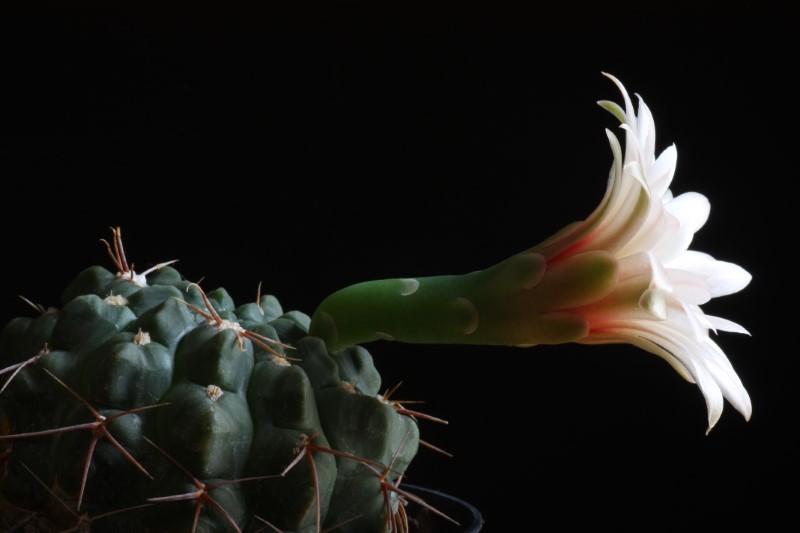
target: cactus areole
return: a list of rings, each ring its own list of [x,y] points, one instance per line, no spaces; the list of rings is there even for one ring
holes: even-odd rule
[[[404,505],[411,500],[424,505],[417,496],[402,490],[402,476],[420,446],[418,419],[440,420],[406,409],[388,393],[380,394],[381,381],[368,351],[358,345],[330,351],[323,340],[308,334],[310,317],[298,311],[284,312],[276,297],[259,293],[255,301],[238,307],[223,288],[206,293],[165,262],[140,275],[127,264],[119,229],[113,230],[113,241],[107,244],[115,272],[96,265],[83,271],[64,290],[60,310],[34,305],[39,316],[11,320],[0,335],[0,411],[3,478],[0,485],[3,527],[49,531],[89,529],[93,531],[235,531],[350,532],[409,531]]]

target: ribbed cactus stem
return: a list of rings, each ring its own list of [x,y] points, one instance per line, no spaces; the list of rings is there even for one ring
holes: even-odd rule
[[[590,252],[566,265],[548,266],[544,257],[536,253],[521,253],[490,268],[462,275],[390,279],[360,283],[338,291],[324,300],[313,315],[309,333],[323,339],[331,351],[348,345],[383,339],[414,343],[508,345],[552,344],[575,341],[586,335],[588,326],[584,319],[568,310],[580,298],[594,298],[608,290],[616,276],[616,260],[604,252]]]
[[[310,317],[299,311],[285,312],[275,296],[259,293],[255,301],[238,306],[224,288],[206,292],[166,264],[151,272],[136,274],[124,254],[119,229],[114,229],[114,241],[107,244],[115,269],[93,266],[80,273],[64,290],[61,310],[30,304],[41,316],[16,318],[0,330],[0,513],[6,530],[73,531],[102,518],[101,529],[123,533],[193,531],[211,533],[264,530],[264,520],[276,530],[306,533],[334,530],[338,533],[390,533],[406,516],[404,506],[409,500],[437,512],[398,486],[419,448],[419,420],[442,421],[410,409],[381,390],[381,378],[366,349],[356,346],[330,353],[321,339],[307,335]]]

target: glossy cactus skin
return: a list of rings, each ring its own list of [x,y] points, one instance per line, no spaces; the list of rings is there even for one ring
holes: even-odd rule
[[[296,311],[284,313],[276,298],[266,295],[238,308],[223,288],[204,294],[168,265],[151,273],[144,285],[124,272],[118,274],[97,266],[84,271],[64,290],[62,309],[45,311],[37,318],[16,318],[0,334],[0,367],[5,387],[0,396],[0,445],[7,447],[1,486],[5,524],[35,523],[55,531],[75,527],[80,515],[93,518],[91,531],[255,531],[265,527],[264,520],[282,531],[310,532],[336,526],[337,532],[389,532],[401,504],[395,488],[419,447],[417,421],[401,413],[379,395],[380,379],[367,350],[355,345],[330,353],[321,339],[308,335],[309,317]],[[176,497],[199,492],[202,496]]]

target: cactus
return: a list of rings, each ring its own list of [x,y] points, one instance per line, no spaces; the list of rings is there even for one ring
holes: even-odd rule
[[[106,243],[117,273],[96,265],[80,273],[64,291],[61,310],[36,307],[41,316],[11,320],[0,335],[0,366],[5,374],[0,399],[5,470],[1,488],[6,525],[57,531],[92,523],[92,531],[322,531],[403,531],[409,528],[403,505],[419,498],[401,489],[400,482],[420,443],[416,414],[378,390],[382,382],[367,350],[355,345],[331,353],[321,339],[308,335],[309,316],[297,311],[284,312],[275,296],[259,294],[255,302],[236,307],[224,288],[205,293],[166,262],[140,275],[127,264],[119,230],[115,228],[113,244]]]
[[[42,529],[64,526],[114,530],[173,530],[408,531],[405,501],[428,505],[399,486],[420,444],[417,419],[433,418],[407,409],[389,393],[379,396],[380,379],[367,352],[355,344],[380,339],[432,344],[450,343],[530,347],[541,343],[630,344],[663,358],[686,380],[697,383],[706,400],[709,432],[720,419],[725,399],[748,420],[753,408],[748,393],[722,349],[710,338],[710,331],[747,332],[740,324],[705,313],[700,306],[711,299],[741,291],[753,277],[744,268],[688,248],[709,214],[709,200],[695,192],[675,196],[669,188],[675,172],[676,152],[672,146],[656,157],[653,116],[640,98],[638,113],[621,82],[607,74],[621,92],[625,107],[604,100],[598,103],[623,124],[625,144],[607,130],[613,161],[604,198],[585,220],[568,225],[548,239],[489,268],[461,275],[373,280],[346,287],[324,298],[311,317],[295,311],[284,313],[274,296],[258,296],[256,302],[238,307],[222,288],[206,294],[165,262],[140,275],[127,264],[118,229],[109,248],[117,273],[96,266],[81,273],[64,292],[61,311],[35,306],[42,316],[12,320],[0,337],[0,374],[8,375],[0,390],[0,441],[7,444],[1,491],[7,523]]]

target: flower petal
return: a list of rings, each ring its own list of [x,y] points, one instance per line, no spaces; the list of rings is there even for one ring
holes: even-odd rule
[[[727,399],[747,420],[751,416],[752,407],[749,396],[724,353],[714,342],[707,338],[698,343],[670,326],[670,321],[624,321],[615,323],[608,323],[598,332],[592,335],[593,339],[580,341],[587,344],[611,342],[616,338],[623,342],[627,342],[661,357],[671,364],[685,379],[698,385],[706,400],[708,412],[709,430],[719,421],[723,406],[723,398]]]
[[[635,113],[633,107],[632,102],[625,88],[621,82],[614,76],[610,74],[603,72],[602,74],[608,78],[616,85],[620,92],[623,98],[625,105],[625,113],[626,117],[625,122],[635,125],[636,124],[632,122],[628,122],[631,120],[631,117],[635,118]]]
[[[643,161],[648,167],[652,165],[654,160],[655,146],[655,124],[650,110],[640,95],[636,94],[638,101],[637,126],[638,138],[645,157]]]
[[[713,297],[723,296],[735,293],[746,287],[752,279],[752,275],[740,266],[732,263],[720,261],[716,261],[716,265],[718,269],[717,275],[712,276],[706,279],[706,283]]]
[[[669,269],[666,271],[673,287],[673,293],[675,297],[686,303],[697,305],[701,305],[708,302],[712,298],[712,294],[709,289],[703,278],[692,273],[682,270]]]
[[[691,366],[690,370],[706,401],[708,414],[708,427],[706,433],[707,434],[712,430],[721,417],[724,405],[724,400],[722,391],[714,378],[700,362],[696,359],[690,359],[689,363]]]
[[[652,194],[660,197],[669,187],[674,176],[677,160],[677,150],[674,144],[667,148],[659,155],[654,164],[650,167],[647,178],[651,189]]]
[[[723,318],[710,315],[705,315],[705,317],[708,321],[711,327],[716,330],[720,330],[729,332],[740,333],[750,335],[749,331],[737,323]]]
[[[666,264],[667,268],[681,270],[694,273],[702,277],[712,297],[717,297],[735,293],[747,286],[752,279],[752,275],[740,266],[729,262],[719,261],[707,254],[696,251],[689,250],[671,260]]]
[[[540,284],[527,294],[538,297],[524,302],[525,307],[536,312],[547,311],[536,301],[540,297],[558,309],[584,317],[587,322],[588,335],[575,341],[586,344],[629,343],[662,357],[689,381],[698,384],[707,404],[709,430],[718,422],[726,399],[748,419],[752,409],[749,396],[725,354],[709,337],[710,330],[747,333],[743,327],[726,319],[706,315],[700,307],[712,298],[736,292],[747,286],[752,276],[738,265],[715,260],[710,255],[688,250],[694,235],[707,221],[711,206],[703,194],[692,192],[674,196],[670,189],[677,162],[677,150],[673,144],[655,157],[656,130],[651,111],[640,96],[636,111],[627,92],[616,77],[603,73],[616,84],[623,98],[623,106],[605,100],[597,103],[618,118],[625,133],[624,151],[615,134],[606,130],[614,160],[603,200],[585,221],[571,226],[531,250],[542,254],[547,260],[548,269]],[[606,253],[617,260],[616,279],[609,275],[601,276],[603,283],[586,281],[588,288],[594,287],[592,298],[583,298],[577,288],[582,284],[574,275],[592,262],[593,253]]]
[[[679,220],[684,231],[689,232],[693,235],[704,225],[708,218],[710,213],[710,203],[704,195],[696,192],[687,192],[673,199],[665,205],[666,210]]]
[[[664,263],[676,257],[687,250],[693,238],[695,232],[701,228],[708,218],[710,211],[710,204],[705,196],[698,193],[690,192],[674,198],[664,206],[668,213],[678,221],[678,225],[668,229],[653,250]]]
[[[625,111],[616,103],[612,101],[602,100],[597,102],[598,105],[609,112],[623,124],[626,120]]]

